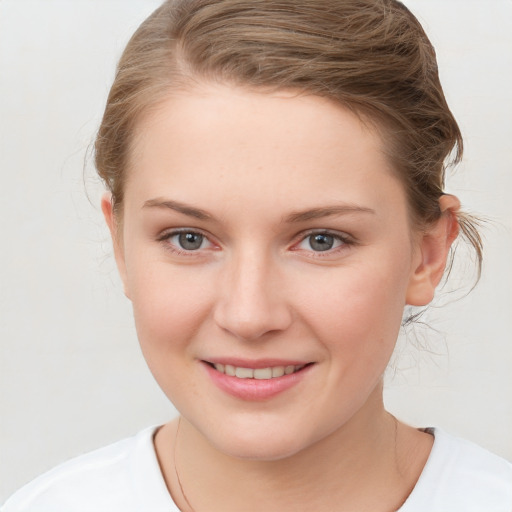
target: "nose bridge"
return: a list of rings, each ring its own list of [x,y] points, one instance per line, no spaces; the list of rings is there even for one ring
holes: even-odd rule
[[[222,289],[222,295],[215,312],[216,320],[219,326],[239,338],[248,339],[256,339],[269,332],[283,330],[290,324],[291,316],[285,297],[281,292],[282,286],[278,264],[271,252],[255,243],[250,243],[233,252],[226,265]]]

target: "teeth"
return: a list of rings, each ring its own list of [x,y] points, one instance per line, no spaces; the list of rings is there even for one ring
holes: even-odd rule
[[[294,365],[270,367],[255,369],[240,367],[236,367],[231,365],[213,364],[216,370],[229,376],[235,376],[241,379],[250,379],[267,380],[285,375],[289,375],[303,368],[306,365],[300,365],[294,366]]]
[[[283,366],[280,366],[272,368],[272,377],[280,377],[284,375],[284,368]]]
[[[290,366],[286,366],[284,369],[284,373],[287,375],[291,374],[295,371],[295,367],[291,365]]]
[[[263,380],[267,380],[272,378],[272,369],[270,368],[265,368],[261,369],[255,369],[254,372],[254,378],[257,379]]]
[[[254,378],[254,370],[248,368],[236,367],[235,374],[236,377],[244,379],[250,378]]]

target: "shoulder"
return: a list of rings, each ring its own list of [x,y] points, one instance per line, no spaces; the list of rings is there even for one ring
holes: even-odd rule
[[[420,512],[424,511],[433,512],[450,510],[452,512],[512,512],[512,464],[504,459],[471,442],[453,436],[440,429],[429,429],[434,436],[435,440],[430,456],[419,480],[401,512]]]
[[[160,502],[150,510],[162,510],[158,506],[163,500],[167,510],[172,510],[167,503],[170,499],[161,475],[153,446],[152,440],[156,427],[151,427],[134,436],[78,457],[58,466],[37,478],[18,491],[0,508],[0,512],[88,512],[92,511],[125,512],[140,510],[139,503],[149,504],[146,499],[147,494]]]

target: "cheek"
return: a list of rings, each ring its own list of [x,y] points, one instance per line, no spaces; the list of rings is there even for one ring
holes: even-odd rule
[[[205,305],[209,300],[198,276],[189,276],[187,271],[177,270],[171,271],[169,265],[154,263],[150,265],[139,267],[145,270],[132,274],[132,301],[136,328],[140,346],[148,367],[161,388],[170,400],[181,410],[186,409],[182,399],[186,396],[188,401],[195,396],[200,399],[201,390],[196,388],[196,381],[190,377],[196,369],[194,363],[194,339],[199,325],[204,324],[208,309]]]
[[[315,286],[309,287],[309,293],[302,297],[303,310],[309,324],[313,325],[319,339],[323,341],[332,357],[348,368],[361,365],[385,366],[392,352],[398,335],[405,303],[405,295],[407,280],[399,264],[386,266],[377,265],[373,266],[365,265],[341,268],[321,279],[316,279]],[[297,289],[296,296],[300,293]]]
[[[197,328],[208,314],[207,304],[211,302],[208,291],[204,285],[204,280],[202,274],[192,267],[177,269],[165,263],[153,262],[149,265],[137,264],[137,270],[131,273],[131,295],[136,325],[140,343],[146,358],[151,358],[153,351],[158,352],[155,357],[168,355],[172,357],[174,351],[186,347]]]

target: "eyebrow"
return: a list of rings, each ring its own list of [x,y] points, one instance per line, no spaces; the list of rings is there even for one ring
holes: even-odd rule
[[[177,201],[158,198],[145,201],[143,208],[164,208],[173,210],[188,216],[196,218],[200,220],[212,220],[213,218],[210,214],[203,210],[198,208],[192,207],[183,203]]]
[[[284,218],[284,223],[298,223],[321,218],[346,214],[361,213],[375,214],[376,213],[373,209],[356,205],[335,205],[323,207],[313,208],[302,211],[293,212]],[[157,208],[170,209],[191,217],[201,220],[214,220],[213,216],[204,210],[173,200],[158,198],[146,200],[142,208]]]
[[[332,206],[314,208],[303,211],[293,212],[285,218],[285,222],[290,223],[296,223],[332,216],[356,213],[366,213],[373,214],[377,213],[373,209],[356,205],[334,205]]]

